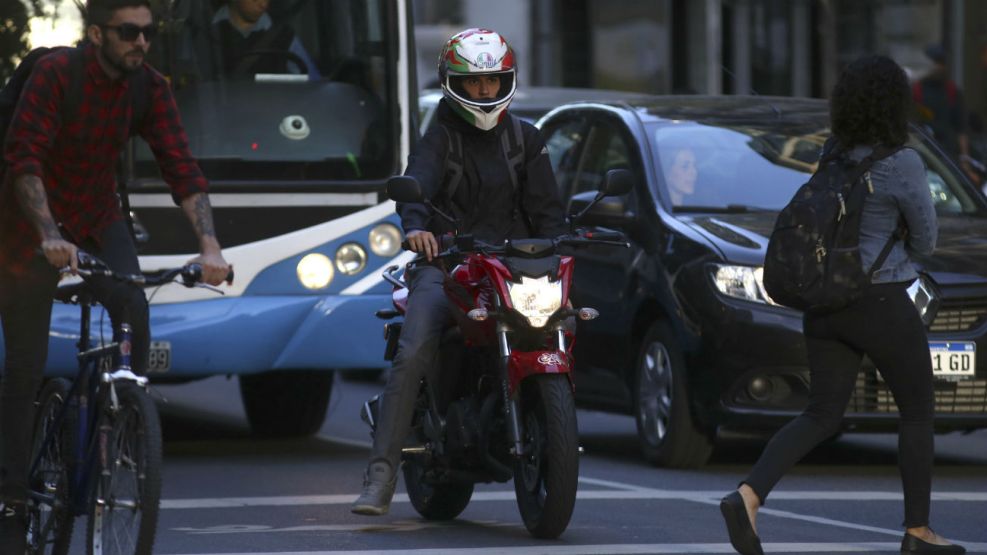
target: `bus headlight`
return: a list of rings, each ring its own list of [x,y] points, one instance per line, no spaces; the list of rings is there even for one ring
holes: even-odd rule
[[[532,327],[543,327],[549,318],[561,307],[562,295],[562,286],[561,281],[550,281],[548,275],[534,280],[523,275],[520,283],[507,282],[513,308],[526,318]]]
[[[367,259],[367,254],[364,248],[360,245],[356,243],[347,243],[339,247],[335,255],[336,267],[342,274],[350,276],[359,273],[366,267]]]
[[[326,256],[320,253],[312,253],[303,257],[299,262],[296,268],[298,278],[302,285],[308,289],[321,289],[327,287],[334,277],[334,272],[331,260]]]
[[[390,257],[396,255],[400,249],[402,234],[400,230],[395,226],[389,223],[386,223],[375,226],[370,232],[369,237],[369,243],[371,251],[376,255],[384,257]]]

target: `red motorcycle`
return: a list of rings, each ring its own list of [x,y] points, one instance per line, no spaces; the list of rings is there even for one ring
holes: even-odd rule
[[[538,538],[556,538],[567,528],[575,503],[580,452],[571,374],[575,319],[589,320],[598,316],[596,309],[573,307],[568,299],[575,260],[559,251],[591,245],[626,245],[621,234],[575,234],[554,239],[510,240],[501,245],[487,245],[468,236],[453,236],[434,260],[449,276],[444,289],[457,308],[457,324],[443,336],[437,368],[422,380],[410,434],[402,452],[403,470],[407,492],[416,511],[427,519],[445,520],[457,517],[469,503],[476,483],[505,482],[513,478],[518,506],[527,530]],[[442,216],[422,195],[419,183],[413,177],[399,176],[388,181],[388,195],[395,201],[425,203]],[[378,311],[378,316],[389,320],[405,313],[408,289],[393,265],[383,276],[395,286],[393,297],[395,309]],[[612,169],[594,203],[608,195],[627,193],[632,185],[629,172]],[[385,359],[393,360],[402,323],[392,322],[385,324],[387,343]],[[361,415],[373,429],[380,402],[377,396],[365,404]],[[421,256],[408,266],[426,262]]]

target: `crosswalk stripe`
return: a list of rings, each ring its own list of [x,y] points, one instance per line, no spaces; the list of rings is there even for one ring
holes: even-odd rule
[[[225,553],[221,555],[393,555],[397,553],[412,555],[604,555],[688,554],[736,553],[729,543],[665,543],[661,544],[614,544],[592,545],[544,545],[513,547],[408,549],[333,551],[307,551],[267,553]],[[766,543],[761,546],[766,553],[828,553],[897,552],[900,546],[898,542],[847,542],[843,543]],[[987,551],[987,543],[966,543],[966,547],[971,552]],[[218,555],[202,553],[193,555]]]
[[[209,509],[286,506],[341,505],[352,503],[358,496],[354,494],[246,497],[167,499],[161,501],[161,509]],[[576,493],[578,500],[687,500],[703,502],[720,499],[726,492],[721,490],[710,491],[664,490],[642,488],[631,490],[581,490]],[[874,491],[774,491],[771,500],[810,501],[902,501],[902,493]],[[931,500],[942,502],[987,502],[987,492],[934,492]],[[514,491],[482,491],[473,493],[472,501],[515,501]],[[393,503],[408,503],[407,494],[396,494]]]

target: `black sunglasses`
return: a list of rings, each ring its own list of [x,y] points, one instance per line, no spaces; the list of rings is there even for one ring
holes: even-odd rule
[[[132,23],[124,23],[119,25],[103,25],[103,28],[115,30],[121,40],[128,42],[136,41],[142,33],[146,41],[150,41],[157,35],[157,28],[156,24],[152,24],[142,27]]]

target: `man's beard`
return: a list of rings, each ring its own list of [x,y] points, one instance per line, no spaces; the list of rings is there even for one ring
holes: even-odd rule
[[[142,67],[145,54],[141,49],[136,47],[119,58],[115,58],[110,48],[108,43],[103,43],[102,48],[103,56],[112,67],[124,74],[129,74],[134,72]],[[131,53],[141,53],[140,61],[133,66],[128,65],[126,61],[126,56]]]

